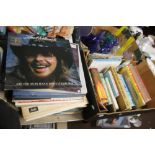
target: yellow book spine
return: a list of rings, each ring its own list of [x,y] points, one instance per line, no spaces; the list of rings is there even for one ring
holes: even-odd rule
[[[118,102],[119,106],[121,110],[130,110],[131,108],[130,104],[126,96],[123,88],[120,80],[118,77],[118,75],[116,71],[113,67],[110,67],[110,69],[114,78],[115,81],[118,89],[119,91],[120,97],[119,95],[118,100],[121,100],[119,101]]]
[[[121,73],[126,77],[128,77],[128,79],[129,79],[133,89],[134,89],[134,93],[135,92],[137,97],[136,100],[137,107],[139,108],[145,105],[145,103],[142,96],[141,92],[140,92],[136,83],[129,68],[129,66],[125,66],[120,72]]]

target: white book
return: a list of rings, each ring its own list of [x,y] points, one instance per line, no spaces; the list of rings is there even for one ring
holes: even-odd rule
[[[115,57],[117,58],[114,57],[112,58],[107,58],[103,59],[105,58],[92,59],[92,61],[89,67],[90,68],[97,68],[100,73],[102,70],[111,66],[115,67],[115,68],[119,66],[122,60],[122,58]]]
[[[106,76],[105,78],[106,84],[110,94],[113,104],[114,107],[117,111],[119,108],[119,107],[115,97],[112,91],[112,89],[110,85],[109,80]]]
[[[112,101],[111,96],[108,90],[105,80],[103,76],[103,73],[100,73],[101,80],[105,90],[106,94],[108,98],[108,105],[112,105],[113,104]]]

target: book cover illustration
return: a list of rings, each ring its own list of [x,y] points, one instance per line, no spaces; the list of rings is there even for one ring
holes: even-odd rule
[[[78,66],[74,60],[74,53],[71,48],[69,41],[61,38],[51,39],[43,37],[35,37],[31,35],[20,34],[16,34],[10,33],[8,36],[7,55],[6,59],[5,82],[5,89],[40,89],[66,88],[72,88],[81,87],[81,83],[79,75]]]

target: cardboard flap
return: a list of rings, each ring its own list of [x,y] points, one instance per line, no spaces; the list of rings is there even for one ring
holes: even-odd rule
[[[149,68],[147,63],[144,59],[144,61],[137,65],[137,68],[142,79],[150,95],[152,100],[147,103],[147,107],[150,108],[155,108],[155,78],[152,72]]]

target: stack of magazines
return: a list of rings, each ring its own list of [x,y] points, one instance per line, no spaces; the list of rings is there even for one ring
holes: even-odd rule
[[[79,48],[79,44],[71,43],[67,40],[60,37],[58,38],[39,37],[35,37],[29,34],[22,34],[8,33],[7,53],[6,58],[5,81],[5,90],[12,90],[12,102],[14,102],[17,107],[20,107],[23,117],[27,121],[28,121],[40,118],[54,114],[59,113],[73,109],[82,108],[86,107],[87,103],[86,95],[87,91],[81,59]]]

